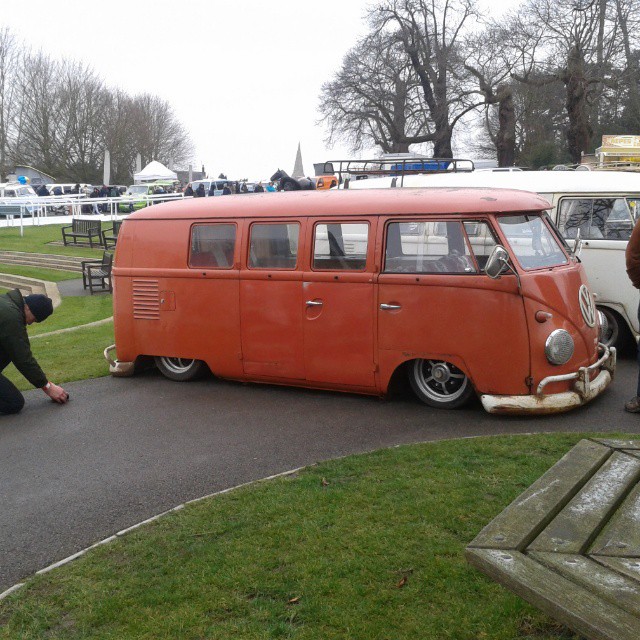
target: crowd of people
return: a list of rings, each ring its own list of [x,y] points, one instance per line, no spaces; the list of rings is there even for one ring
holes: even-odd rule
[[[260,181],[252,182],[245,180],[236,181],[223,179],[207,180],[195,181],[197,187],[193,189],[193,183],[167,182],[163,184],[149,184],[145,196],[158,196],[168,194],[182,194],[186,197],[199,197],[266,192],[275,192],[279,189],[274,181],[264,182]],[[132,195],[127,191],[127,187],[119,185],[106,185],[98,186],[76,183],[75,185],[65,184],[48,185],[42,184],[35,189],[37,195],[42,197],[57,196],[85,196],[99,201],[83,204],[80,211],[85,214],[92,214],[109,213],[110,205],[106,200]],[[62,213],[69,213],[69,205],[61,205]],[[134,211],[134,205],[132,200],[129,204],[129,212]],[[153,199],[148,204],[163,202],[161,199]]]
[[[93,186],[76,183],[72,189],[65,191],[61,185],[54,185],[50,191],[44,183],[36,189],[37,195],[42,197],[70,195],[86,195],[92,198],[116,198],[125,194],[127,187],[112,185]],[[202,181],[194,191],[192,183],[184,185],[180,183],[161,185],[153,185],[153,191],[148,195],[155,195],[183,193],[185,197],[201,197],[218,195],[216,185],[219,181],[212,181],[208,191]],[[263,184],[261,180],[253,184],[246,181],[226,181],[222,190],[222,195],[267,192],[276,192],[277,188],[273,181]]]
[[[264,187],[261,181],[254,183],[249,183],[246,181],[226,181],[221,191],[221,195],[244,194],[248,193],[275,192],[277,189],[273,182],[269,182]],[[183,191],[185,197],[195,197],[216,196],[219,189],[216,188],[216,182],[212,181],[208,191],[203,183],[200,183],[194,191],[192,183],[188,183]]]

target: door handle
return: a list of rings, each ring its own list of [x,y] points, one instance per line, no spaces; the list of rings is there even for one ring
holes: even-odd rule
[[[321,301],[310,300],[306,301],[306,306],[310,307],[313,306],[323,306],[323,302]]]
[[[380,309],[383,310],[394,310],[401,309],[401,305],[393,304],[389,304],[383,303],[381,304],[380,305]]]

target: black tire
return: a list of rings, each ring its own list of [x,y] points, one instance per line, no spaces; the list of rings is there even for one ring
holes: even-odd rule
[[[181,382],[193,380],[204,374],[206,370],[206,366],[203,361],[197,360],[169,357],[162,357],[156,356],[154,359],[157,367],[164,376],[172,380]]]
[[[630,340],[629,330],[621,316],[606,306],[599,306],[596,308],[605,315],[608,325],[608,331],[602,339],[602,343],[609,347],[614,346],[618,351],[623,352],[629,344]]]
[[[475,393],[473,386],[467,376],[453,364],[440,360],[432,360],[418,359],[408,364],[408,375],[411,386],[415,394],[424,403],[435,408],[450,409],[460,408],[468,403]]]

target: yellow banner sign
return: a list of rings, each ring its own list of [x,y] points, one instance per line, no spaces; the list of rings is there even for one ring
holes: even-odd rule
[[[602,135],[602,147],[639,148],[640,148],[640,136],[634,135]]]

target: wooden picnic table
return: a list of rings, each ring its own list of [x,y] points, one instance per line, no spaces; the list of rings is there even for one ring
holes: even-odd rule
[[[640,640],[640,440],[589,439],[581,441],[547,472],[482,530],[466,549],[466,557],[471,564],[490,577],[577,632],[592,640]]]

